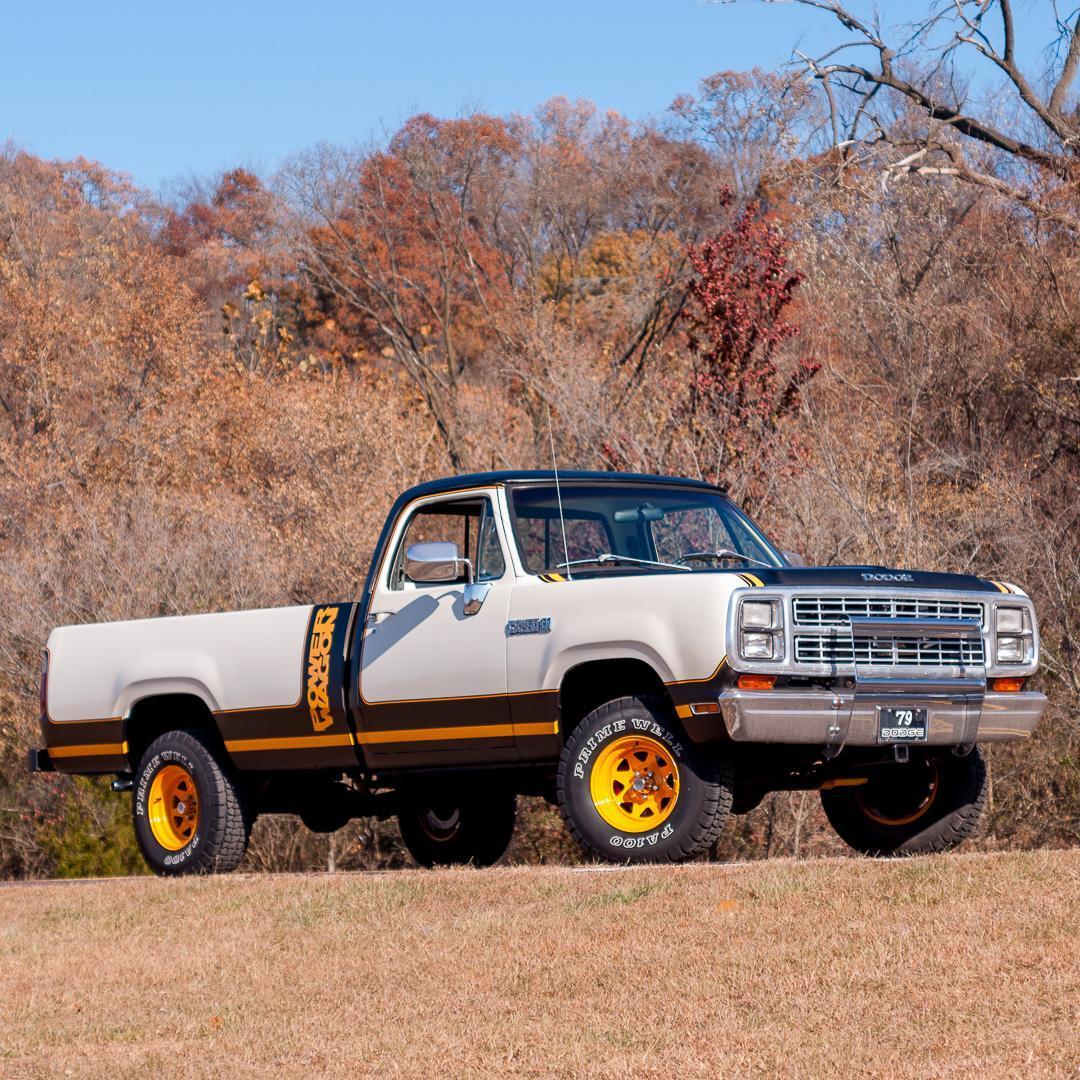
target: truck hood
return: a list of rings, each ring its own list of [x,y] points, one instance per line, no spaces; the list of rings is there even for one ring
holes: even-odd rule
[[[802,567],[767,568],[753,566],[739,572],[748,584],[768,586],[881,588],[894,592],[898,589],[986,592],[996,593],[1020,591],[1015,587],[970,575],[886,568],[878,566]]]

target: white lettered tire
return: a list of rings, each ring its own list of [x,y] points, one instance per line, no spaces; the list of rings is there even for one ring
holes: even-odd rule
[[[136,774],[133,796],[133,820],[136,838],[146,862],[155,873],[165,876],[199,873],[223,873],[235,869],[245,853],[251,825],[237,786],[229,773],[224,770],[200,732],[178,730],[164,734],[152,742],[143,755]]]
[[[732,778],[726,763],[698,753],[672,721],[668,703],[652,697],[624,697],[595,708],[572,732],[561,754],[557,780],[558,805],[571,834],[588,855],[615,863],[679,862],[692,858],[715,843],[732,805]]]

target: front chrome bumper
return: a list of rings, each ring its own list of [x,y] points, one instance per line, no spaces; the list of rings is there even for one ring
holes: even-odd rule
[[[846,735],[841,744],[860,746],[879,745],[877,708],[884,706],[926,706],[928,711],[929,732],[925,745],[959,745],[963,743],[1016,740],[1031,736],[1047,705],[1047,698],[1039,692],[984,692],[980,712],[973,717],[970,705],[959,699],[952,700],[931,694],[920,694],[917,690],[902,694],[876,695],[871,700],[849,691],[822,691],[798,689],[778,689],[770,691],[731,690],[723,692],[718,698],[727,734],[733,741],[823,745],[836,742],[837,721],[847,721]]]

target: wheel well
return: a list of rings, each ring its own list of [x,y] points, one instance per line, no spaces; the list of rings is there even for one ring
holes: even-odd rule
[[[163,694],[140,699],[132,708],[125,725],[128,759],[134,771],[148,746],[161,735],[171,730],[198,730],[206,735],[212,746],[221,751],[223,747],[214,717],[205,703],[194,694]]]
[[[660,697],[670,705],[670,696],[656,671],[644,660],[628,659],[588,661],[571,669],[564,676],[559,695],[561,733],[564,740],[585,716],[600,705],[615,698],[645,694]]]

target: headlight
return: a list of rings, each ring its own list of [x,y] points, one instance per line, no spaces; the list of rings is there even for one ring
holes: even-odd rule
[[[1029,659],[1029,642],[1032,636],[1028,612],[1025,608],[1010,606],[1003,606],[995,608],[995,660],[999,663],[1022,663]]]
[[[740,651],[743,658],[748,659],[755,659],[770,660],[774,658],[774,634],[765,632],[744,632],[741,636],[741,644]]]
[[[783,614],[782,602],[778,599],[743,598],[740,602],[738,618],[739,656],[745,660],[781,661],[784,654]]]
[[[1006,662],[1019,663],[1024,661],[1026,651],[1025,640],[1020,637],[998,637],[997,642],[996,658],[998,662]]]
[[[776,625],[776,613],[777,605],[772,601],[757,601],[745,600],[742,606],[742,626],[748,628],[773,629]]]

